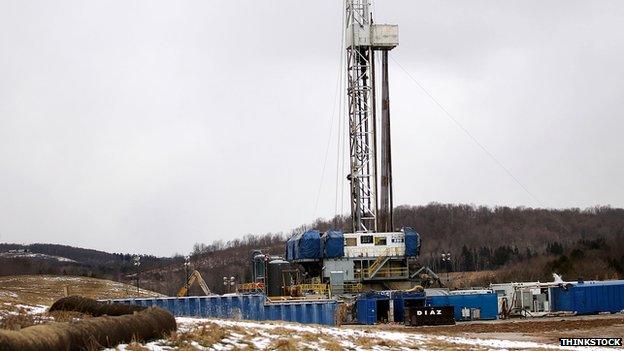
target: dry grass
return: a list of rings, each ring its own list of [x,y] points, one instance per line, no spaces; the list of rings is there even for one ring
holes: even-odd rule
[[[338,342],[334,341],[327,341],[327,342],[322,344],[322,347],[327,350],[330,351],[341,351],[344,349]]]
[[[0,277],[0,308],[8,308],[12,305],[18,304],[37,305],[43,305],[48,306],[60,298],[64,297],[64,287],[67,287],[69,295],[77,295],[97,299],[106,299],[130,297],[136,296],[147,297],[163,296],[157,293],[145,290],[137,292],[135,287],[129,285],[107,280],[84,277],[58,276],[38,275],[25,275],[23,276],[10,276]]]
[[[196,350],[191,343],[195,342],[203,347],[214,348],[214,345],[219,343],[230,347],[230,350],[238,350],[255,351],[257,347],[252,340],[257,337],[263,337],[259,330],[246,328],[239,326],[221,326],[215,323],[208,323],[196,327],[189,331],[173,333],[164,343],[167,346],[175,348],[177,350]],[[275,337],[267,346],[266,350],[286,351],[303,350],[311,348],[302,348],[299,342],[314,343],[321,341],[321,336],[315,333],[299,332],[295,332],[285,328],[279,327],[266,332]],[[342,350],[337,343],[337,347],[330,350],[331,351]],[[237,340],[232,344],[231,339]]]
[[[243,349],[249,351],[253,351],[257,350],[257,348],[254,343],[250,341],[251,340],[246,338],[245,340],[241,340],[240,343],[243,344],[247,345],[246,348]]]
[[[289,329],[287,329],[283,327],[278,327],[271,330],[271,334],[282,335],[289,335],[293,334],[293,331]]]
[[[141,344],[136,342],[133,342],[125,346],[125,350],[134,351],[150,351],[150,349],[146,347]]]
[[[297,344],[290,338],[280,338],[271,343],[267,349],[269,350],[284,351],[297,351]]]
[[[340,325],[347,320],[348,308],[346,303],[340,303],[337,308],[335,312],[335,320],[337,321],[337,325]]]
[[[485,270],[481,271],[459,272],[441,273],[440,278],[447,286],[458,289],[461,288],[469,288],[475,286],[489,285],[490,282],[494,281],[496,276],[498,272],[494,270]]]
[[[0,320],[0,329],[17,330],[31,326],[40,323],[39,318],[25,313],[18,313],[20,314],[6,316]]]
[[[30,314],[24,309],[17,309],[17,312],[7,313],[0,318],[0,329],[11,330],[19,330],[34,325],[47,323],[52,321],[59,322],[72,322],[92,317],[90,316],[75,312],[61,311],[48,312],[40,314]]]
[[[424,350],[439,351],[487,351],[492,350],[486,347],[464,344],[457,344],[439,340],[435,341],[430,341],[421,346],[420,349]],[[412,346],[411,348],[416,348]],[[535,348],[531,350],[536,350]]]
[[[309,333],[305,332],[306,333],[298,333],[298,337],[299,335],[303,341],[308,342],[318,342],[320,338],[318,334],[313,333]]]
[[[360,337],[354,339],[354,343],[365,349],[373,349],[373,347],[385,347],[391,349],[397,349],[404,345],[394,341],[390,340],[382,339],[367,337]]]
[[[231,332],[235,332],[239,334],[245,334],[251,335],[255,334],[251,331],[247,329],[240,326],[234,325],[226,327],[228,328],[226,329]]]
[[[174,332],[166,341],[166,345],[174,347],[192,347],[191,343],[196,342],[203,347],[209,347],[219,342],[225,338],[230,334],[230,331],[213,323],[209,323],[187,332]]]
[[[193,346],[187,345],[184,346],[176,348],[177,351],[199,351],[199,349]]]
[[[306,332],[301,332],[299,331],[295,332],[292,330],[280,327],[276,328],[271,330],[271,335],[278,335],[282,337],[276,341],[283,340],[291,340],[295,346],[300,341],[307,343],[316,343],[322,340],[325,340],[322,335],[316,333]],[[331,339],[326,341],[331,342]],[[294,341],[295,337],[297,342]],[[271,346],[268,348],[271,349]]]
[[[91,315],[85,314],[79,312],[69,311],[53,311],[47,313],[47,316],[51,317],[54,321],[59,322],[72,322],[85,319],[93,317]]]

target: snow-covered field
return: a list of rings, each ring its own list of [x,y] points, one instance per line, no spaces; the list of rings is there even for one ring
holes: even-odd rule
[[[178,318],[178,332],[170,338],[143,344],[119,345],[118,350],[135,350],[143,348],[147,350],[174,350],[178,349],[193,350],[238,350],[242,349],[255,350],[325,350],[329,351],[344,350],[373,350],[377,351],[394,350],[543,350],[551,349],[566,350],[575,350],[575,348],[525,341],[517,341],[494,339],[456,337],[418,333],[418,328],[414,332],[386,331],[372,328],[332,327],[276,322],[255,322],[212,319]],[[590,348],[584,347],[577,350],[598,350],[598,348]]]

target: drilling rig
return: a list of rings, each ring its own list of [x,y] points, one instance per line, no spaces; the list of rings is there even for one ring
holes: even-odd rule
[[[373,23],[371,0],[345,0],[345,28],[343,28],[346,77],[346,95],[348,126],[350,171],[346,178],[349,183],[352,226],[352,232],[329,231],[325,233],[313,230],[295,235],[288,240],[286,257],[289,261],[300,265],[309,277],[315,277],[330,284],[335,293],[347,292],[352,287],[369,287],[373,289],[408,288],[414,273],[409,270],[419,253],[420,235],[411,228],[395,229],[393,223],[393,208],[388,60],[388,52],[398,45],[398,25]],[[376,86],[378,75],[381,75],[381,107],[377,106]],[[375,68],[375,55],[380,55],[381,67]],[[380,120],[376,116],[379,109],[381,113]]]

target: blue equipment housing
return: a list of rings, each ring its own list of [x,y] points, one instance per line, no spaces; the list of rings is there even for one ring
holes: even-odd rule
[[[421,242],[420,235],[416,231],[408,227],[403,228],[405,239],[405,255],[408,257],[415,257],[419,256]]]
[[[286,242],[286,260],[290,261],[309,260],[319,260],[323,258],[340,258],[345,256],[345,252],[344,233],[339,230],[329,230],[322,235],[318,230],[309,230],[294,235]],[[421,239],[419,234],[410,227],[403,228],[405,247],[405,256],[412,258],[419,256],[421,244]]]
[[[300,237],[302,233],[298,233],[289,238],[286,243],[286,260],[291,261],[295,259],[295,243]]]
[[[334,230],[330,230],[325,233],[322,237],[323,255],[324,258],[336,258],[344,256],[344,236],[342,231]]]
[[[287,249],[286,258],[290,261],[296,260],[319,259],[322,257],[322,246],[320,232],[317,230],[310,230],[295,235],[287,241]]]

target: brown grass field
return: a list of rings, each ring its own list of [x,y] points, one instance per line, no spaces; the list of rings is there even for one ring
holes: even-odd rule
[[[0,277],[0,313],[15,312],[21,309],[29,310],[33,307],[40,311],[45,306],[49,306],[58,299],[65,296],[65,287],[70,295],[77,295],[97,299],[137,297],[163,296],[157,293],[145,290],[137,291],[135,287],[125,284],[107,280],[84,277],[33,275],[25,276],[10,276]]]

